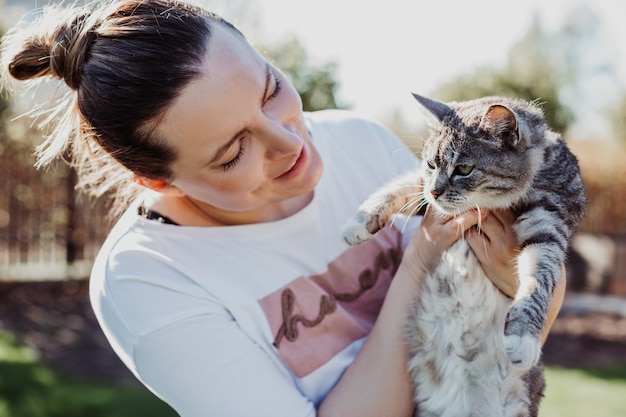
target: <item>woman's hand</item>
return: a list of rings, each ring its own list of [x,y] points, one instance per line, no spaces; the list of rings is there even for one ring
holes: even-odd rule
[[[479,214],[475,210],[453,218],[439,217],[431,209],[425,216],[405,251],[402,261],[392,281],[375,324],[356,358],[320,406],[318,410],[318,416],[413,416],[415,407],[412,381],[407,369],[408,349],[406,342],[406,320],[414,306],[427,274],[437,265],[443,253],[470,228],[479,223]]]
[[[516,295],[519,284],[517,274],[517,269],[515,260],[518,250],[515,234],[512,228],[515,218],[512,212],[503,210],[495,210],[488,213],[485,219],[481,222],[480,229],[474,228],[467,231],[465,236],[486,274],[490,279],[503,293],[512,298]],[[545,341],[562,305],[566,289],[566,275],[565,265],[561,266],[561,277],[556,286],[542,335],[542,343]]]
[[[512,212],[507,210],[494,210],[488,212],[478,227],[474,227],[465,232],[465,237],[487,276],[504,294],[512,298],[516,295],[518,287],[517,271],[515,260],[518,248],[515,234],[512,228],[515,218]]]
[[[403,263],[410,263],[409,268],[415,270],[416,267],[419,272],[418,276],[424,276],[432,270],[439,262],[442,254],[446,250],[463,235],[482,221],[483,223],[487,213],[471,210],[456,217],[442,217],[429,210],[426,213],[422,222],[413,237],[403,257]]]

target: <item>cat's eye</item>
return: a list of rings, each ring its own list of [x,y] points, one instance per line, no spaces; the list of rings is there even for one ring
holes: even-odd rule
[[[454,175],[466,176],[470,174],[473,170],[475,166],[469,165],[457,165],[454,170]]]
[[[430,161],[427,161],[427,166],[431,169],[433,170],[437,168],[436,167],[435,164]]]

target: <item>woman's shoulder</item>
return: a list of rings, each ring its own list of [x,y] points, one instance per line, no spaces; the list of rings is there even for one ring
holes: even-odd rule
[[[322,147],[326,144],[333,148],[337,147],[351,149],[355,147],[372,150],[376,148],[380,151],[390,148],[397,149],[403,145],[397,136],[390,130],[374,119],[359,113],[347,110],[332,109],[313,112],[304,114],[313,138],[317,145]],[[366,143],[367,147],[363,148]]]
[[[376,120],[356,112],[345,110],[324,110],[306,114],[313,140],[318,148],[326,159],[346,158],[348,162],[352,161],[362,167],[368,165],[367,161],[374,163],[381,171],[387,163],[393,173],[400,167],[403,173],[407,167],[415,167],[417,160],[406,144],[401,141],[399,137]]]
[[[328,109],[318,111],[305,113],[305,117],[309,123],[319,126],[339,128],[343,127],[346,128],[377,128],[387,130],[381,123],[374,119],[358,112],[342,109]]]

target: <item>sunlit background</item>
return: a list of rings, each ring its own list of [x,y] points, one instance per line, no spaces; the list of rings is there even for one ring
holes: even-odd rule
[[[221,15],[239,27],[253,43],[262,47],[274,45],[295,38],[304,48],[312,65],[336,64],[337,97],[338,103],[387,123],[402,125],[397,127],[408,131],[423,124],[410,92],[429,94],[457,77],[483,69],[499,71],[511,60],[512,49],[526,38],[534,24],[542,33],[542,41],[549,52],[545,59],[553,61],[557,71],[577,71],[559,93],[561,98],[573,110],[575,118],[568,133],[572,138],[601,139],[612,134],[611,109],[616,106],[626,93],[626,2],[619,0],[524,0],[517,1],[481,0],[464,1],[456,0],[422,1],[404,0],[190,0]],[[24,10],[31,10],[49,3],[39,0],[0,0],[6,4],[2,20],[7,26],[22,16]]]
[[[485,67],[500,68],[505,66],[512,48],[526,37],[533,24],[538,24],[545,33],[544,38],[554,43],[551,57],[557,65],[570,65],[578,70],[577,79],[562,92],[563,99],[574,107],[577,119],[570,132],[575,137],[599,138],[610,133],[610,125],[603,113],[620,98],[626,86],[626,2],[618,0],[524,0],[518,1],[478,0],[466,1],[452,0],[430,1],[400,0],[206,0],[197,2],[238,24],[252,40],[264,45],[275,43],[294,36],[303,44],[314,63],[337,62],[338,101],[379,120],[390,121],[398,111],[409,126],[419,124],[419,118],[410,91],[428,94],[442,84],[462,75]]]
[[[418,152],[424,133],[424,119],[410,93],[415,92],[445,101],[466,99],[495,93],[518,96],[541,103],[551,126],[562,133],[579,160],[589,204],[567,262],[568,290],[565,304],[543,350],[548,383],[540,417],[626,417],[626,172],[626,2],[622,0],[429,0],[190,0],[216,12],[239,27],[252,43],[290,76],[308,110],[337,107],[354,110],[385,124]],[[174,412],[141,386],[114,355],[95,322],[87,297],[89,273],[95,254],[111,226],[106,220],[110,201],[103,198],[94,203],[77,194],[75,172],[62,163],[47,171],[34,169],[33,148],[43,139],[37,123],[22,115],[33,108],[32,91],[10,95],[0,92],[0,417],[171,417]],[[0,0],[0,34],[26,14],[30,20],[47,1],[33,0]],[[46,93],[45,83],[36,92]]]

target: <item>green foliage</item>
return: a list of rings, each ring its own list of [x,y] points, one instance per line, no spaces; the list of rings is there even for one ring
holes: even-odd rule
[[[38,362],[36,352],[17,343],[11,334],[0,331],[0,417],[135,417],[173,417],[177,415],[172,409],[145,389],[139,386],[127,384],[108,384],[83,380],[66,376],[54,371]]]
[[[12,335],[0,330],[0,417],[174,417],[176,413],[146,390],[135,385],[96,383],[67,377],[57,373],[39,363],[36,352],[18,343]],[[547,389],[540,410],[539,417],[588,417],[616,417],[626,415],[626,400],[623,395],[626,390],[626,366],[619,367],[584,369],[546,368]]]
[[[435,91],[434,96],[443,101],[457,101],[468,100],[484,96],[497,95],[515,97],[537,102],[543,110],[549,125],[557,131],[562,132],[574,121],[573,111],[559,99],[559,90],[557,85],[549,82],[539,83],[532,83],[520,82],[520,78],[509,72],[502,72],[492,69],[484,68],[468,75],[464,75],[449,83],[442,85]]]
[[[498,95],[511,96],[537,102],[542,106],[549,125],[557,131],[565,132],[575,119],[575,115],[569,103],[575,101],[575,93],[583,76],[597,69],[586,68],[585,53],[592,46],[587,43],[588,39],[593,38],[597,31],[599,23],[588,9],[576,9],[568,17],[562,28],[554,33],[547,33],[537,17],[527,32],[509,52],[506,64],[501,68],[482,68],[468,75],[464,75],[441,86],[434,92],[433,96],[445,101],[466,100],[488,95]]]
[[[9,103],[7,97],[6,99],[6,95],[2,89],[0,89],[0,135],[4,134],[5,127],[6,125],[6,121],[8,117],[8,111]]]
[[[9,104],[8,95],[4,89],[2,88],[2,84],[0,84],[0,138],[4,138],[5,131],[6,121],[8,117],[8,112]],[[3,7],[3,0],[0,0],[0,11]],[[4,32],[0,29],[0,40]]]
[[[616,105],[610,112],[610,116],[612,120],[614,134],[617,140],[622,143],[626,145],[626,91]]]
[[[552,367],[546,368],[546,386],[545,397],[540,408],[539,417],[560,417],[564,416],[573,417],[618,417],[626,415],[626,399],[624,395],[626,391],[626,366],[618,367],[586,369],[569,369]]]
[[[336,63],[326,63],[317,67],[310,63],[307,53],[302,45],[295,37],[284,42],[267,48],[266,53],[268,57],[279,69],[285,73],[301,96],[304,111],[313,111],[327,109],[343,108],[337,103],[335,95],[338,87],[335,73],[337,68]]]

